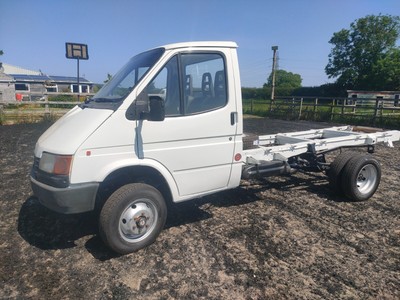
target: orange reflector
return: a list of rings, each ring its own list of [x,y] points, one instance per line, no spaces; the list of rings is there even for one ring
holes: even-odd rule
[[[53,173],[57,175],[69,175],[72,160],[72,156],[62,155],[58,155],[60,156],[56,156],[54,166]]]

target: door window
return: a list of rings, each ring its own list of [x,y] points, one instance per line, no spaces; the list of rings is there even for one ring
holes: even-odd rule
[[[182,67],[184,74],[184,94],[185,112],[188,114],[199,113],[216,109],[225,106],[227,99],[227,94],[224,63],[223,58],[220,54],[212,53],[197,53],[192,54],[182,54]]]
[[[224,58],[219,54],[215,53],[182,53],[184,54],[174,56],[163,68],[147,87],[147,91],[148,96],[160,96],[165,102],[165,108],[166,116],[175,116],[191,114],[196,114],[216,109],[225,106],[227,99],[227,93]],[[178,73],[181,69],[181,74]],[[180,58],[180,64],[178,63]]]

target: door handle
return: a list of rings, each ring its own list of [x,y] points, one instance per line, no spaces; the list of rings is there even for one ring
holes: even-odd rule
[[[236,124],[238,121],[238,113],[236,112],[231,112],[230,117],[230,121],[232,126]]]

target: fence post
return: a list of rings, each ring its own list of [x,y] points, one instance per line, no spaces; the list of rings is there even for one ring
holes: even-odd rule
[[[376,99],[375,102],[374,113],[373,118],[373,122],[372,122],[375,127],[376,124],[376,119],[378,114],[379,104],[379,99]]]
[[[299,113],[298,118],[300,121],[301,117],[303,103],[303,98],[301,98],[300,101]]]
[[[344,115],[345,105],[346,100],[344,99],[342,99],[341,113],[341,117],[342,119]]]
[[[48,96],[46,95],[44,95],[45,103],[45,109],[44,116],[45,120],[49,120],[50,118],[50,113],[48,100]]]
[[[291,118],[294,118],[295,112],[295,99],[293,96],[292,100],[291,111]]]
[[[318,99],[317,97],[314,101],[313,114],[313,119],[316,120],[316,116],[318,103]]]
[[[334,111],[335,103],[335,99],[332,99],[331,110],[330,120],[332,121],[334,116]]]

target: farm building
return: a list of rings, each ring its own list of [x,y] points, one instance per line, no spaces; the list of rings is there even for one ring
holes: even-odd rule
[[[389,101],[395,106],[399,106],[400,91],[363,91],[351,90],[347,90],[348,96],[349,99],[353,99],[358,101],[356,102],[362,104],[370,102],[374,102],[378,99],[387,100],[393,100],[393,102]]]
[[[79,88],[78,86],[76,77],[46,75],[39,71],[34,71],[2,63],[0,67],[0,102],[25,101],[33,101],[42,98],[44,94],[55,93],[89,93],[93,92],[94,83],[82,77],[79,78]]]

